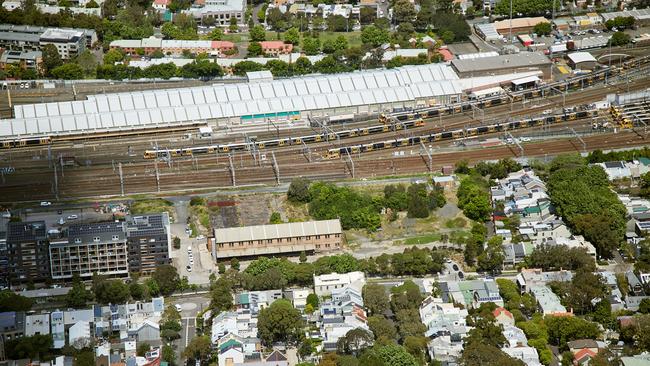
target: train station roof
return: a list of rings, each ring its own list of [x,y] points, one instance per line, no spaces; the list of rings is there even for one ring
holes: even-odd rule
[[[442,64],[416,65],[387,70],[371,70],[359,72],[328,75],[314,75],[253,83],[219,84],[192,88],[153,90],[124,93],[92,95],[83,101],[61,102],[19,105],[14,108],[16,118],[0,121],[0,138],[28,135],[54,135],[163,127],[204,121],[209,119],[232,118],[274,112],[287,112],[342,108],[362,105],[409,101],[419,98],[461,94],[462,89],[457,76],[450,67]]]

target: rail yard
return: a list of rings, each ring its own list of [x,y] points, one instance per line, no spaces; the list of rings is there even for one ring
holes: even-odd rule
[[[341,118],[337,120],[317,117],[291,122],[282,128],[268,123],[254,129],[231,127],[203,136],[196,131],[202,124],[181,125],[158,129],[76,135],[72,138],[44,135],[2,142],[1,162],[0,201],[6,202],[53,199],[106,198],[148,193],[153,194],[189,192],[209,189],[285,182],[300,176],[322,179],[364,178],[435,171],[462,158],[472,162],[510,157],[542,158],[568,152],[584,152],[596,149],[611,149],[645,145],[649,104],[642,102],[621,104],[611,108],[602,102],[609,95],[642,92],[650,86],[645,58],[631,61],[613,69],[532,89],[473,100],[463,100],[440,107],[423,107],[367,114],[362,118]]]

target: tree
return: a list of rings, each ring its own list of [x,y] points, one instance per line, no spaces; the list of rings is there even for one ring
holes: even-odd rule
[[[135,280],[129,284],[129,291],[131,295],[131,297],[135,300],[144,300],[148,298],[149,296],[147,287],[141,284],[140,284]]]
[[[306,251],[301,251],[299,258],[299,262],[302,263],[308,262],[307,261],[307,256],[305,252]]]
[[[638,312],[642,314],[649,314],[650,312],[650,298],[645,298],[640,302]]]
[[[368,326],[375,336],[378,340],[380,337],[384,337],[388,339],[397,339],[397,330],[393,321],[385,318],[383,315],[373,315],[368,318]]]
[[[502,245],[503,238],[499,235],[491,237],[487,244],[487,248],[478,256],[478,270],[493,273],[498,272],[502,268],[505,257]]]
[[[26,312],[30,310],[33,304],[33,300],[29,298],[19,295],[8,289],[0,291],[0,313],[5,312]],[[74,291],[74,285],[72,291],[70,292]]]
[[[41,49],[43,62],[46,72],[50,72],[59,66],[63,65],[63,62],[56,46],[52,44],[45,44]]]
[[[366,361],[362,365],[395,366],[415,366],[419,365],[417,361],[404,347],[394,344],[386,344],[388,345],[375,346],[367,352],[369,355],[365,355]],[[374,359],[380,362],[374,361],[372,363],[368,363],[367,359]]]
[[[398,24],[407,22],[411,22],[415,20],[416,12],[414,5],[410,1],[406,0],[395,0],[393,7],[393,15],[395,20]]]
[[[369,44],[373,47],[377,47],[389,41],[390,37],[388,30],[378,27],[374,25],[364,27],[361,34],[361,39],[364,44]]]
[[[229,282],[224,277],[220,277],[213,285],[211,291],[211,303],[210,307],[218,311],[227,311],[231,309],[233,305],[232,292],[231,286]]]
[[[484,344],[480,342],[473,342],[469,343],[466,343],[464,349],[460,362],[461,365],[469,366],[480,365],[518,366],[524,366],[525,364],[521,361],[512,358],[498,348],[488,344]]]
[[[347,332],[345,336],[339,338],[337,342],[337,352],[340,354],[351,354],[356,357],[364,350],[372,345],[373,339],[373,334],[361,328],[356,328]]]
[[[90,77],[94,76],[98,63],[93,53],[89,50],[86,50],[80,54],[75,60],[78,65],[82,68],[85,76]]]
[[[551,23],[549,22],[541,22],[539,23],[538,23],[534,26],[533,31],[535,33],[539,36],[545,36],[551,34],[552,30]]]
[[[383,285],[375,284],[366,284],[363,288],[362,293],[365,307],[368,309],[369,315],[380,315],[389,309],[390,303],[389,298]]]
[[[142,342],[137,344],[137,348],[136,352],[137,356],[144,357],[146,353],[150,351],[151,347],[148,343],[144,342]]]
[[[236,258],[232,258],[230,262],[230,267],[235,270],[238,271],[240,268],[240,263],[238,259]]]
[[[170,295],[175,291],[177,287],[180,282],[180,278],[177,271],[175,267],[171,265],[162,265],[158,266],[152,276],[159,288],[160,293],[164,295]]]
[[[238,31],[238,27],[237,18],[235,17],[231,17],[230,19],[229,30],[230,32],[235,33]]]
[[[170,365],[172,366],[176,365],[176,355],[174,350],[172,346],[168,345],[163,345],[162,350],[162,359]]]
[[[612,46],[621,46],[629,44],[631,41],[631,37],[627,34],[623,32],[619,31],[620,32],[615,32],[610,39],[609,42]]]
[[[360,23],[363,25],[367,25],[373,23],[373,22],[376,18],[376,11],[374,8],[368,7],[362,7],[360,10]]]
[[[124,303],[129,299],[130,295],[128,286],[122,280],[107,280],[102,276],[93,276],[93,290],[96,301],[101,304],[118,303]]]
[[[250,42],[247,49],[248,56],[252,57],[256,57],[261,55],[263,54],[263,50],[261,44],[258,42]]]
[[[299,32],[297,28],[289,28],[284,34],[284,39],[285,43],[289,43],[294,45],[298,45],[300,40],[300,36]]]
[[[271,215],[269,220],[269,224],[279,224],[283,222],[281,216],[279,212],[275,212],[274,210]]]
[[[306,303],[312,306],[315,309],[319,307],[319,300],[317,295],[313,293],[311,293],[307,296]]]
[[[458,206],[462,209],[465,216],[473,220],[480,221],[485,221],[488,219],[491,212],[491,207],[490,196],[485,189],[478,184],[473,178],[469,177],[462,180],[457,192],[457,196],[459,201]]]
[[[85,307],[87,302],[92,301],[93,295],[91,291],[87,290],[85,286],[81,281],[77,273],[73,277],[73,285],[71,289],[66,296],[66,306],[73,308],[80,308]]]
[[[408,189],[408,217],[417,218],[425,218],[429,216],[429,210],[427,197],[426,184],[411,184]]]
[[[565,245],[543,245],[535,247],[531,255],[526,258],[526,263],[529,268],[540,268],[546,271],[553,271],[562,269],[573,270],[584,269],[588,271],[595,271],[596,268],[594,258],[586,252],[586,249],[580,248],[570,248]]]
[[[327,27],[328,31],[333,32],[343,32],[348,30],[348,19],[341,15],[331,15],[327,17]]]
[[[593,301],[606,298],[608,295],[608,291],[606,286],[602,281],[600,276],[590,271],[580,269],[574,274],[567,292],[562,296],[561,296],[567,306],[573,309],[576,314],[585,314],[594,310],[594,305]]]
[[[267,308],[260,311],[258,319],[258,335],[265,344],[269,346],[276,342],[295,343],[299,340],[302,333],[303,323],[300,311],[295,309],[289,301],[281,299],[275,301]]]
[[[305,53],[307,55],[316,55],[320,53],[321,44],[320,43],[320,39],[318,38],[307,37],[303,37],[303,44],[302,49]]]
[[[64,64],[55,68],[50,70],[50,74],[56,79],[71,80],[79,80],[84,78],[84,70],[77,64],[71,63],[67,63],[69,64]]]
[[[192,339],[183,352],[184,357],[191,359],[198,360],[206,360],[211,352],[211,344],[210,337],[206,335],[202,336],[199,336]]]
[[[287,192],[287,196],[288,200],[292,202],[305,203],[309,202],[310,198],[309,191],[309,187],[311,182],[305,178],[294,178],[291,183],[289,187]]]
[[[250,36],[252,41],[260,42],[261,41],[265,41],[266,36],[266,32],[263,26],[259,25],[255,25],[250,31]]]
[[[27,337],[17,337],[13,339],[5,341],[4,346],[6,358],[15,360],[28,358],[35,359],[43,359],[43,357],[49,354],[49,350],[53,345],[52,335],[34,335]]]
[[[222,40],[223,36],[223,31],[221,28],[217,27],[216,27],[208,34],[208,38],[213,41],[217,41]]]
[[[99,4],[94,0],[90,0],[86,5],[86,8],[99,8]]]
[[[563,350],[566,349],[566,343],[573,340],[580,339],[590,339],[597,338],[599,334],[597,324],[590,322],[579,317],[558,317],[548,316],[544,318],[544,323],[548,331],[548,339],[550,344],[558,346]]]

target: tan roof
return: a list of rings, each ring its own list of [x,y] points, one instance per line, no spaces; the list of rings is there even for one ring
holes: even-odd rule
[[[547,19],[543,17],[530,17],[528,18],[518,18],[512,19],[512,28],[530,27],[534,27],[537,23],[550,23]],[[497,21],[493,23],[497,30],[502,29],[508,29],[510,26],[510,20]]]
[[[216,243],[224,243],[244,241],[267,240],[280,238],[310,236],[333,234],[341,234],[341,228],[340,221],[337,219],[332,220],[327,220],[265,225],[215,229],[215,239]]]

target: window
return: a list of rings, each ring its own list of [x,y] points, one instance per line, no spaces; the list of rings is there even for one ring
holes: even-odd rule
[[[78,244],[81,243],[81,239],[80,238],[76,238],[75,237],[74,242]]]
[[[113,235],[112,238],[112,240],[118,240],[119,236],[118,238],[118,235]]]
[[[229,247],[234,247],[234,243],[229,243]]]

